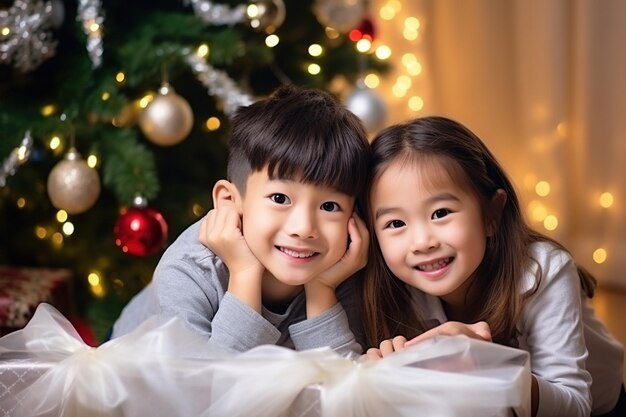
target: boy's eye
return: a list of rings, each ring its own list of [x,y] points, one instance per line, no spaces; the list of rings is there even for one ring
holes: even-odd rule
[[[399,220],[393,220],[387,223],[386,228],[394,229],[403,227],[405,224],[403,221]]]
[[[289,199],[286,195],[279,193],[275,193],[277,194],[272,194],[270,197],[271,201],[272,201],[278,204],[288,204],[290,200]]]
[[[446,209],[437,209],[432,215],[432,219],[438,219],[442,218],[446,216],[450,213],[450,210]]]
[[[325,211],[331,212],[340,211],[340,205],[335,202],[325,202],[321,205],[321,209]]]

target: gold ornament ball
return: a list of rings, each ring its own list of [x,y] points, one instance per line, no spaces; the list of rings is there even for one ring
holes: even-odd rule
[[[158,94],[148,105],[141,114],[139,120],[139,125],[142,131],[147,138],[154,143],[161,146],[171,146],[177,144],[187,137],[193,126],[193,112],[188,102],[174,92],[170,85],[164,84],[160,89]]]
[[[100,180],[97,171],[89,167],[76,150],[71,148],[63,160],[58,163],[51,171],[48,177],[47,186],[47,191],[50,199],[54,207],[64,210],[69,214],[79,214],[85,212],[94,205],[99,196],[101,188]]]

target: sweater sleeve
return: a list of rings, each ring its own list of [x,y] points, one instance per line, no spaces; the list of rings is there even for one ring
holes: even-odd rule
[[[591,377],[585,368],[585,361],[588,355],[584,340],[581,307],[580,281],[575,264],[568,254],[559,250],[553,250],[541,255],[538,260],[543,275],[538,290],[527,302],[523,310],[522,333],[521,337],[527,345],[531,360],[531,371],[537,380],[539,389],[538,417],[564,417],[589,416],[591,412],[591,402],[590,393]]]
[[[281,332],[260,314],[242,303],[226,291],[229,273],[226,267],[220,259],[197,240],[198,223],[183,233],[179,239],[170,246],[155,269],[153,280],[154,302],[158,303],[158,308],[163,316],[177,316],[194,331],[207,337],[212,344],[233,351],[245,351],[261,344],[276,344]]]
[[[356,331],[358,325],[356,317],[359,308],[355,305],[356,297],[354,283],[351,279],[340,286],[337,291],[338,303],[315,318],[302,321],[289,326],[290,335],[296,350],[304,350],[327,346],[333,349],[341,355],[348,357],[359,355],[364,351],[354,335],[360,332],[352,332],[353,327]]]
[[[230,293],[226,293],[214,318],[212,323],[213,331],[211,338],[212,342],[229,349],[242,352],[263,344],[276,344],[280,336],[280,331],[256,311],[239,300]]]

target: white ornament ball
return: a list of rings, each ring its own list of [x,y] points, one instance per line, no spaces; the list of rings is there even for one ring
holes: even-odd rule
[[[139,125],[143,133],[149,140],[158,145],[163,146],[171,146],[177,144],[186,138],[192,129],[194,120],[192,110],[187,101],[177,94],[174,91],[168,84],[164,84],[159,90],[159,94],[154,98],[142,112],[139,119]]]
[[[100,180],[97,171],[89,166],[75,149],[71,148],[66,155],[64,159],[54,166],[48,177],[47,186],[47,191],[50,199],[54,207],[64,210],[69,214],[79,214],[85,212],[93,206],[100,195],[101,187]]]
[[[316,0],[313,6],[313,11],[317,19],[322,25],[331,27],[341,33],[346,33],[355,28],[360,24],[364,17],[366,10],[366,6],[364,0]]]
[[[346,107],[361,119],[365,128],[368,133],[373,133],[384,127],[387,117],[387,107],[384,101],[375,91],[364,86],[358,86],[346,99]]]

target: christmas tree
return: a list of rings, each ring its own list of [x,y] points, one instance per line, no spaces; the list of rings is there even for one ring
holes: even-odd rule
[[[372,41],[366,1],[316,0],[268,0],[240,2],[153,0],[77,0],[2,0],[0,8],[0,264],[70,268],[74,274],[74,302],[80,315],[87,318],[100,339],[128,300],[148,282],[163,250],[181,231],[211,208],[210,192],[214,182],[225,175],[229,118],[238,106],[246,105],[285,83],[321,88],[340,96],[355,90],[364,70],[384,72],[387,67],[365,48],[356,49],[358,40]]]

